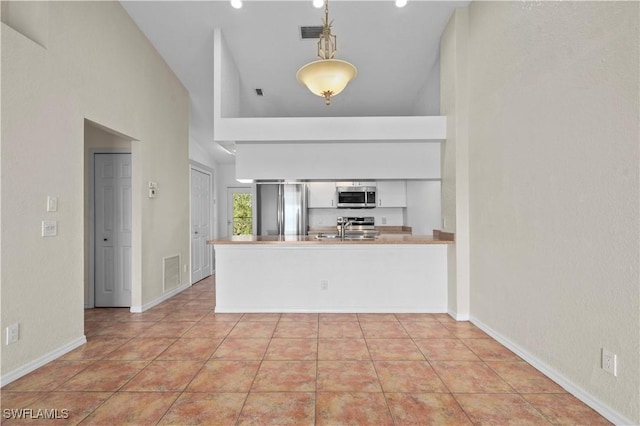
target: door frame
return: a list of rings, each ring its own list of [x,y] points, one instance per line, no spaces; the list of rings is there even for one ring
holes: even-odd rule
[[[90,156],[89,167],[90,188],[89,195],[89,268],[88,308],[95,308],[95,154],[131,154],[133,157],[132,149],[112,148],[94,148],[89,150],[89,158]],[[133,282],[133,271],[132,273],[132,284]],[[132,178],[132,187],[133,185],[133,176]],[[132,221],[133,224],[133,216]]]
[[[189,172],[189,190],[190,194],[189,211],[189,279],[190,285],[193,285],[192,278],[192,267],[193,257],[191,241],[192,224],[191,220],[192,216],[191,189],[191,170],[195,170],[202,173],[209,175],[210,180],[209,215],[209,220],[210,238],[214,240],[216,233],[216,220],[215,205],[216,207],[215,196],[215,170],[195,161],[190,160],[188,174]],[[212,274],[215,274],[214,250],[212,247],[211,254],[212,258],[210,259],[212,270]]]

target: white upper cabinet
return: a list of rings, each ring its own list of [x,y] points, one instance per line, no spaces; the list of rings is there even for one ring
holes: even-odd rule
[[[308,208],[336,208],[336,182],[310,182],[308,186],[309,191]]]
[[[406,180],[382,180],[377,182],[377,207],[407,207]]]
[[[336,186],[339,187],[345,186],[347,187],[351,186],[358,187],[375,187],[376,185],[376,181],[338,181],[340,182],[336,182]]]

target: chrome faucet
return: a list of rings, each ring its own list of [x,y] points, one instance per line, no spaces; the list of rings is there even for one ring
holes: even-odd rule
[[[345,235],[346,227],[352,225],[353,222],[348,220],[347,219],[342,217],[338,217],[337,219],[339,235],[341,239],[345,239]]]

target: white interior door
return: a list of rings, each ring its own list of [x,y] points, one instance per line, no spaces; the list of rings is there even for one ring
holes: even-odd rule
[[[206,243],[211,239],[211,187],[212,189],[211,175],[193,168],[191,170],[191,282],[194,283],[212,274],[212,247]]]
[[[131,303],[131,231],[132,217],[131,154],[94,154],[94,195],[95,233],[94,237],[95,247],[95,272],[94,281],[95,307],[129,307]]]

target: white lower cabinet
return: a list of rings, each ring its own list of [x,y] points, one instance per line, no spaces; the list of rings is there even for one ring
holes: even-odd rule
[[[405,180],[379,180],[377,183],[377,207],[407,207],[406,181]]]
[[[336,186],[335,182],[310,182],[308,186],[309,191],[308,208],[336,208]]]

